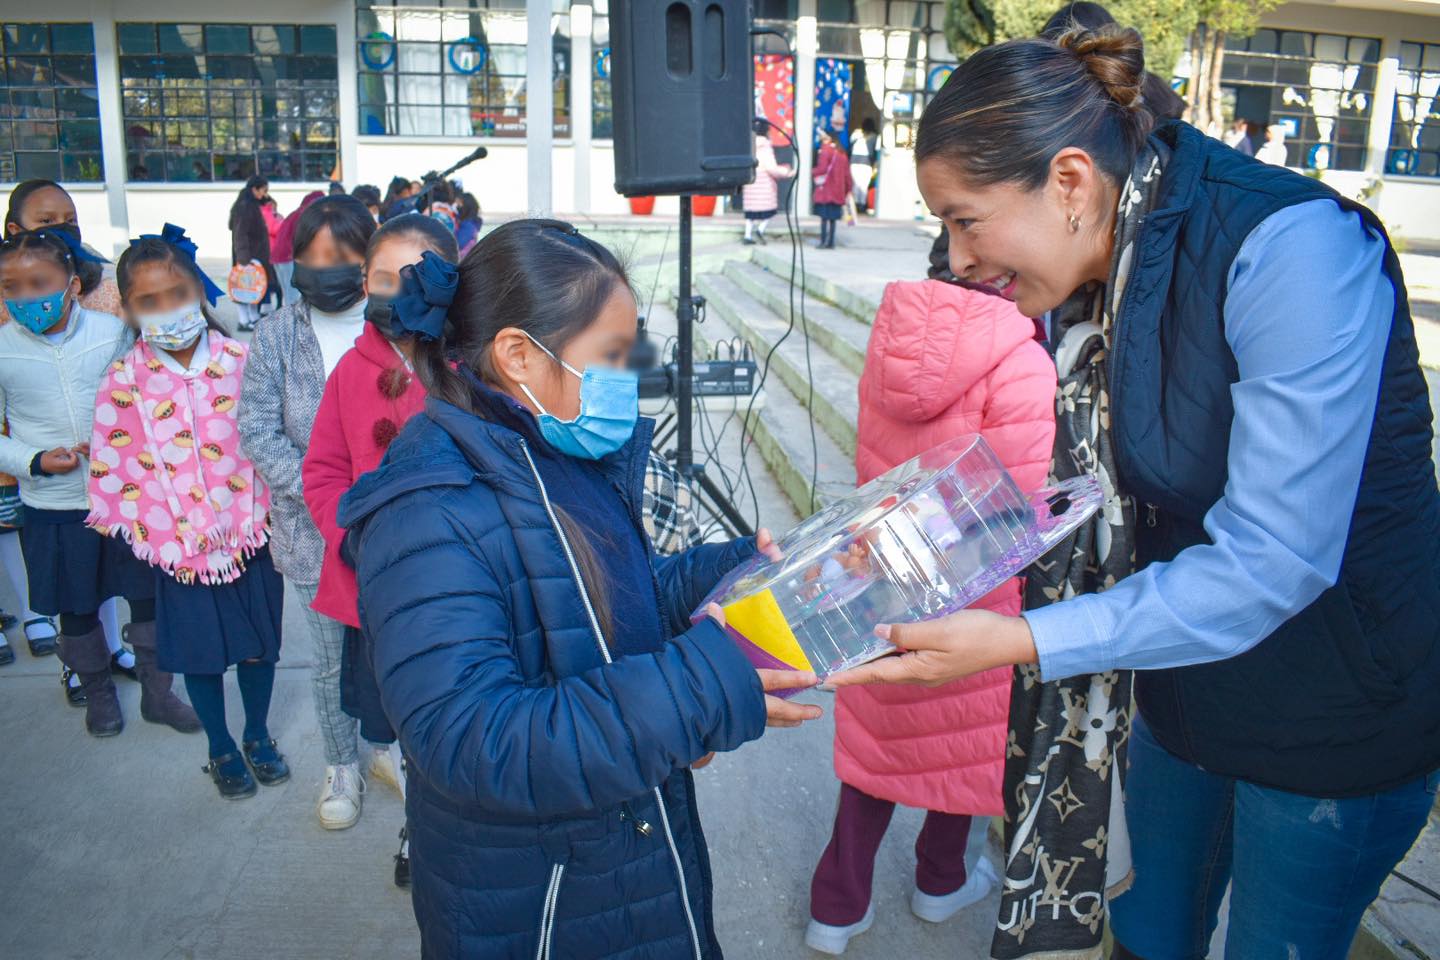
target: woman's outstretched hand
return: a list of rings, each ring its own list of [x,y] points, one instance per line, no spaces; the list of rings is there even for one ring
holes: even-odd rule
[[[900,625],[882,625],[876,628],[876,635],[888,640],[902,651],[899,655],[886,657],[827,678],[827,685],[846,686],[882,683],[895,683],[937,686],[998,666],[1037,662],[1037,653],[1028,624],[1022,617],[1010,617],[983,610],[968,609],[930,621]]]
[[[817,719],[823,714],[819,706],[792,703],[770,694],[771,692],[795,689],[807,689],[818,685],[818,679],[813,672],[756,669],[764,691],[768,727],[799,727],[804,721]],[[717,604],[712,603],[706,606],[706,614],[724,628],[726,623],[723,611]],[[761,530],[760,535],[768,538],[767,531]]]

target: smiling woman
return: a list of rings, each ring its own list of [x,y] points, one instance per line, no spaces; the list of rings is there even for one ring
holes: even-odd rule
[[[1135,668],[1138,706],[1126,789],[1136,886],[1111,906],[1120,956],[1183,956],[1214,929],[1225,873],[1233,876],[1228,952],[1267,956],[1288,942],[1308,957],[1343,958],[1364,909],[1425,822],[1440,765],[1440,623],[1440,498],[1431,461],[1431,417],[1398,260],[1375,214],[1311,179],[1246,158],[1178,121],[1146,131],[1139,36],[1114,29],[988,47],[961,65],[923,117],[917,147],[919,187],[950,233],[950,264],[958,278],[990,286],[1032,316],[1051,314],[1061,390],[1054,473],[1095,470],[1112,490],[1105,516],[1085,538],[1031,573],[1030,610],[1020,619],[975,611],[892,630],[891,639],[911,653],[863,668],[837,682],[943,682],[1004,663],[1037,663],[1045,683],[1105,673],[1104,697],[1116,695],[1113,671]],[[1316,797],[1339,801],[1344,829],[1309,822]],[[1105,746],[1119,763],[1127,732]],[[1124,688],[1112,709],[1131,716]],[[1064,690],[1081,703],[1096,687]],[[1294,316],[1306,317],[1304,336],[1295,337]]]

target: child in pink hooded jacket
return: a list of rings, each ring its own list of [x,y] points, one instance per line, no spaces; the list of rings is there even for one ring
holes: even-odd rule
[[[814,874],[807,945],[835,955],[872,923],[871,884],[875,857],[897,802],[929,811],[916,845],[917,869],[911,909],[923,919],[938,923],[985,896],[996,877],[984,858],[967,878],[964,855],[972,815],[988,816],[1003,813],[1001,790],[1012,670],[1005,666],[937,688],[886,686],[842,688],[837,695],[834,767],[842,785],[833,834]],[[859,392],[857,479],[860,484],[960,434],[980,433],[1024,491],[1036,489],[1047,480],[1054,437],[1055,366],[1035,338],[1035,326],[1006,299],[935,280],[892,282],[886,289],[873,326]],[[975,605],[1013,616],[1021,610],[1021,589],[1018,577],[978,601]]]

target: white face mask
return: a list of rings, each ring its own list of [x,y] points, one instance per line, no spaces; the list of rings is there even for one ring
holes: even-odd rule
[[[138,315],[137,319],[141,338],[154,347],[169,351],[183,350],[195,343],[207,325],[200,302],[198,301],[167,312]]]

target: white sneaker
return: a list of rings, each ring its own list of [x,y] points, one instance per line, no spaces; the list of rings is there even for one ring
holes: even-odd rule
[[[383,782],[394,788],[403,798],[405,794],[404,777],[405,777],[398,742],[387,745],[372,745],[369,753],[368,776],[370,780]]]
[[[925,894],[917,888],[912,895],[911,908],[916,917],[931,923],[941,923],[949,919],[962,909],[985,898],[1000,879],[988,858],[981,856],[961,888],[951,894],[939,896]]]
[[[328,830],[341,830],[353,826],[360,817],[365,784],[359,772],[358,764],[327,765],[325,781],[317,805],[317,810],[321,826]]]
[[[809,923],[805,936],[805,944],[812,949],[825,954],[838,956],[844,953],[853,937],[866,931],[872,926],[874,919],[873,902],[867,909],[865,916],[857,923],[846,926],[836,926],[825,924],[813,919]]]

